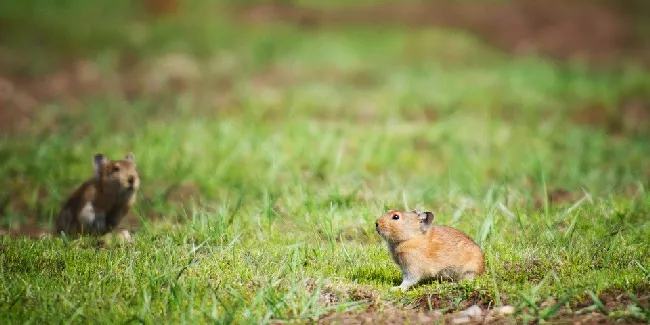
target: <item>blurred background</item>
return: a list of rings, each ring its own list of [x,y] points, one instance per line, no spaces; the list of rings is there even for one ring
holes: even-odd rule
[[[647,68],[650,63],[650,7],[646,1],[473,0],[439,1],[320,1],[136,0],[132,1],[28,0],[0,2],[0,151],[1,169],[0,226],[7,234],[33,234],[46,230],[62,199],[91,172],[90,157],[98,150],[118,158],[131,149],[138,156],[144,184],[137,214],[149,218],[181,214],[178,209],[190,200],[210,204],[235,200],[246,192],[252,210],[257,202],[277,202],[288,187],[310,194],[318,204],[348,207],[357,202],[403,203],[403,192],[413,193],[415,201],[442,204],[457,195],[482,196],[493,184],[507,184],[520,193],[521,204],[535,208],[549,198],[562,201],[581,196],[583,187],[598,193],[635,193],[649,178],[647,136],[650,129],[650,98]]]

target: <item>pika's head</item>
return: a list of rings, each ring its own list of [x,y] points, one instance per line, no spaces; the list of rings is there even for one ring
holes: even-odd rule
[[[104,190],[122,194],[129,194],[134,192],[140,187],[140,179],[136,167],[135,156],[131,153],[127,154],[123,160],[110,160],[105,155],[97,153],[93,159],[93,164],[95,172],[95,176],[99,181],[101,183]]]
[[[434,218],[434,214],[431,212],[423,212],[416,210],[405,212],[394,210],[390,210],[381,217],[377,219],[375,224],[377,232],[387,241],[395,243],[401,242],[423,235],[430,227]]]

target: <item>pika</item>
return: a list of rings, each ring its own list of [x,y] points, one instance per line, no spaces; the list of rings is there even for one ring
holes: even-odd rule
[[[54,234],[58,235],[62,233],[72,237],[84,234],[95,235],[103,235],[115,229],[136,201],[136,193],[140,186],[140,179],[136,167],[135,157],[131,152],[122,160],[110,160],[102,154],[94,154],[93,161],[94,173],[93,177],[87,180],[74,191],[65,202],[54,224]],[[124,236],[129,237],[128,232]]]
[[[391,210],[375,221],[376,229],[380,236],[386,241],[393,260],[402,270],[402,283],[394,289],[407,290],[421,280],[429,278],[447,279],[452,281],[468,279],[484,273],[484,256],[480,247],[466,234],[452,227],[431,225],[435,215],[431,212],[423,212],[416,210],[406,212]]]

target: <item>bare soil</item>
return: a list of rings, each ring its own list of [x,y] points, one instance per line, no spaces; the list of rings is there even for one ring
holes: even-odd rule
[[[415,324],[450,323],[462,316],[459,311],[465,310],[475,305],[481,308],[483,312],[482,316],[471,317],[466,324],[512,324],[521,323],[522,319],[516,320],[509,315],[498,314],[494,308],[494,303],[490,297],[482,296],[479,292],[475,292],[457,305],[453,301],[455,297],[430,294],[423,295],[413,306],[396,306],[376,301],[376,297],[372,298],[362,296],[355,300],[367,300],[372,303],[367,309],[359,311],[341,312],[334,312],[322,317],[317,323],[322,324],[402,324],[406,323]],[[641,323],[632,317],[624,315],[615,320],[605,315],[599,310],[589,310],[584,308],[594,306],[594,300],[586,299],[572,307],[573,311],[568,311],[565,307],[561,307],[558,316],[546,322],[554,324],[612,324],[616,323],[633,324]],[[628,306],[637,304],[625,292],[614,290],[601,293],[598,297],[608,311],[623,310]],[[650,307],[649,303],[650,295],[647,288],[640,288],[633,292],[644,309]],[[558,303],[551,299],[541,304],[543,306]],[[334,298],[332,302],[339,301]]]
[[[547,199],[549,206],[559,206],[572,204],[578,201],[585,194],[577,191],[573,192],[566,189],[560,188],[556,189],[549,189],[547,193],[545,199],[543,193],[539,193],[534,201],[534,205],[536,209],[542,209]]]
[[[635,29],[636,18],[628,12],[603,1],[517,0],[500,3],[472,2],[453,2],[437,0],[425,1],[395,2],[354,6],[350,5],[343,8],[320,9],[297,6],[285,1],[268,2],[234,7],[232,11],[235,18],[254,23],[277,21],[299,24],[304,27],[331,27],[354,24],[397,25],[413,27],[434,26],[463,29],[476,34],[495,46],[513,54],[538,53],[561,59],[580,59],[598,63],[609,62],[625,57],[631,57],[645,63],[650,63],[650,47]]]
[[[638,96],[632,96],[625,99],[613,107],[608,107],[599,103],[592,103],[585,106],[574,111],[571,116],[571,120],[577,124],[587,126],[603,127],[608,133],[613,135],[634,134],[647,134],[650,130],[650,97]]]
[[[364,311],[335,313],[330,314],[320,319],[317,324],[433,324],[436,320],[440,321],[443,317],[439,314],[433,313],[418,312],[413,310],[400,309],[387,307],[379,310],[373,306]]]

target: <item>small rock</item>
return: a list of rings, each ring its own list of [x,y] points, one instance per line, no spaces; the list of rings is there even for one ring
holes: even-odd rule
[[[554,305],[556,302],[554,298],[550,297],[549,297],[539,306],[542,308],[546,308],[546,307]]]
[[[470,318],[466,316],[459,316],[461,317],[457,317],[453,319],[452,318],[452,323],[455,324],[462,324],[470,322]]]
[[[461,316],[476,317],[481,316],[482,314],[482,309],[476,305],[474,305],[464,310],[459,313]]]
[[[512,306],[507,305],[495,309],[498,314],[505,315],[509,315],[514,313],[515,312],[515,308]]]
[[[418,322],[421,323],[431,323],[432,319],[432,318],[426,315],[422,314],[418,314]]]

